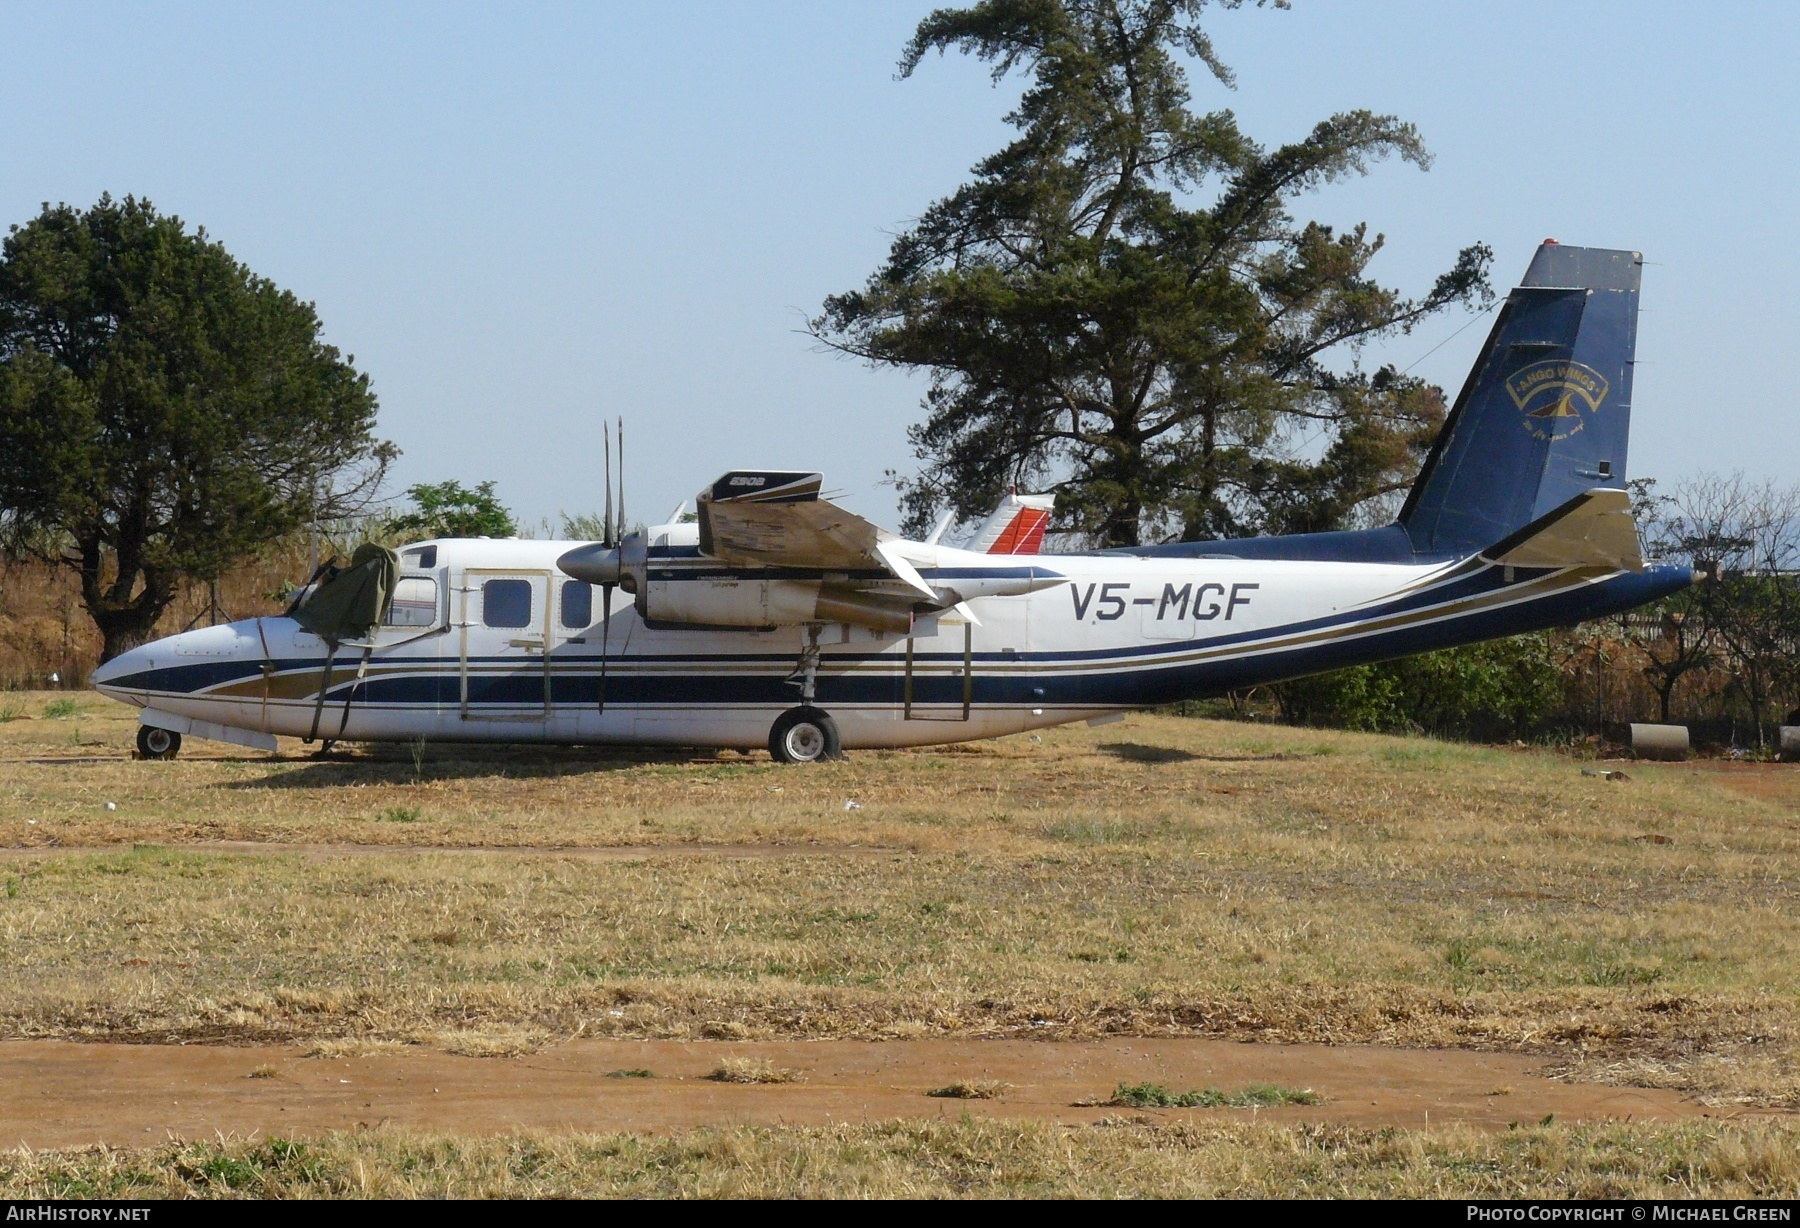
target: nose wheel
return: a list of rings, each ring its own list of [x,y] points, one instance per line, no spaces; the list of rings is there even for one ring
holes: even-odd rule
[[[137,745],[140,757],[146,760],[163,760],[175,758],[183,741],[181,735],[174,731],[147,725],[140,725],[137,735]]]
[[[827,713],[813,707],[799,707],[784,713],[772,726],[769,738],[770,754],[779,763],[807,763],[843,758],[840,734],[835,723]]]

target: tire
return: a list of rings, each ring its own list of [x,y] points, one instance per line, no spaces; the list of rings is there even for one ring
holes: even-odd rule
[[[769,749],[773,758],[779,763],[809,763],[843,758],[841,738],[836,724],[828,714],[818,709],[802,707],[785,712],[773,725],[769,737]]]
[[[177,732],[147,725],[140,725],[137,736],[137,745],[140,758],[147,760],[164,760],[176,758],[182,742],[182,736]]]

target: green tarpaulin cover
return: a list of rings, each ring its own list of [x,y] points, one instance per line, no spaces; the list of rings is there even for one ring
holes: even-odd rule
[[[292,613],[299,625],[332,644],[364,636],[383,621],[393,594],[399,565],[396,551],[372,543],[364,543],[357,548],[348,567],[320,585],[306,601]]]

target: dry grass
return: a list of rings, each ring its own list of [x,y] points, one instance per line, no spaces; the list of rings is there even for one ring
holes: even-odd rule
[[[1575,1077],[1677,1086],[1723,1102],[1800,1106],[1799,771],[1633,764],[1629,783],[1581,776],[1579,764],[1556,754],[1154,717],[944,750],[856,754],[846,763],[785,770],[757,757],[429,748],[417,769],[404,746],[340,762],[283,761],[197,741],[174,763],[129,763],[130,712],[91,696],[67,719],[0,723],[0,844],[44,850],[0,859],[0,937],[10,961],[0,992],[0,1036],[424,1043],[475,1053],[515,1053],[569,1035],[676,1037],[1208,1034],[1254,1039],[1493,1047],[1549,1054]],[[412,855],[239,857],[182,847],[214,839],[406,845]],[[550,851],[556,845],[780,847],[787,857],[674,854],[601,860]],[[131,852],[69,854],[45,846],[140,841]],[[442,850],[496,845],[540,848],[539,856]]]
[[[1254,1084],[1229,1093],[1216,1088],[1208,1088],[1177,1094],[1161,1084],[1147,1083],[1131,1084],[1120,1083],[1109,1100],[1102,1103],[1120,1107],[1141,1108],[1257,1108],[1287,1105],[1315,1105],[1323,1102],[1322,1098],[1311,1090],[1290,1088],[1272,1084]]]
[[[958,1080],[947,1085],[929,1090],[925,1093],[928,1097],[974,1100],[989,1100],[998,1099],[1009,1089],[1010,1085],[996,1080],[984,1080],[970,1081]]]
[[[1411,1131],[1121,1120],[1096,1127],[945,1119],[805,1128],[737,1127],[692,1131],[671,1136],[531,1134],[484,1138],[408,1134],[385,1129],[331,1135],[316,1141],[175,1142],[141,1150],[93,1149],[0,1153],[0,1198],[285,1197],[1019,1197],[1042,1196],[1586,1198],[1790,1198],[1800,1191],[1800,1128],[1767,1122],[1680,1125],[1529,1126],[1496,1134],[1459,1130]]]
[[[304,1056],[311,1059],[330,1060],[368,1057],[392,1052],[403,1047],[400,1043],[392,1040],[368,1037],[334,1038],[327,1037],[314,1040],[305,1050]]]
[[[717,1082],[739,1084],[785,1084],[794,1082],[798,1076],[793,1070],[776,1066],[766,1059],[726,1058],[705,1078]]]

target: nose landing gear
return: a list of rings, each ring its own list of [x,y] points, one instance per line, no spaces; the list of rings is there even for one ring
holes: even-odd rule
[[[807,763],[843,758],[840,734],[835,723],[828,714],[816,708],[805,706],[786,711],[772,726],[769,738],[769,750],[775,761],[783,763]]]
[[[140,725],[137,735],[137,745],[140,758],[147,760],[160,760],[173,759],[178,754],[182,741],[181,735],[173,731],[149,725]]]

